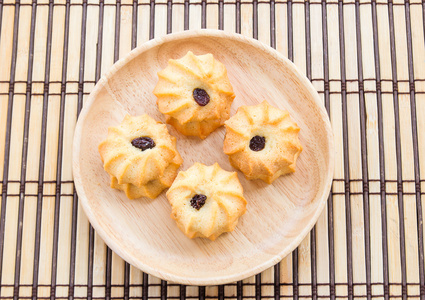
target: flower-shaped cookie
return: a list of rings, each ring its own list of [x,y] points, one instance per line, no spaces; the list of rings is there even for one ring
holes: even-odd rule
[[[298,136],[299,128],[296,123],[291,120],[288,112],[275,108],[265,101],[260,104],[253,106],[240,106],[235,115],[225,122],[226,132],[224,143],[224,151],[229,157],[230,162],[232,166],[242,171],[248,179],[261,179],[270,184],[277,178],[282,175],[296,171],[295,170],[296,161],[302,149]]]
[[[178,227],[183,231],[185,235],[191,238],[198,237],[208,238],[213,241],[220,235],[225,232],[233,231],[238,222],[239,217],[245,213],[246,209],[246,201],[243,195],[243,189],[238,179],[236,172],[228,172],[220,168],[217,163],[211,166],[206,166],[200,163],[196,163],[185,172],[180,172],[170,188],[167,192],[167,197],[172,207],[172,212],[171,217],[176,220]]]
[[[197,56],[190,51],[183,57],[176,60],[170,59],[167,67],[158,73],[159,80],[153,92],[157,97],[157,102],[160,112],[167,116],[167,122],[175,127],[180,132],[185,135],[197,136],[203,139],[207,137],[210,133],[223,124],[229,118],[230,108],[235,96],[227,75],[227,71],[224,65],[214,58],[212,54],[208,54]]]
[[[98,149],[104,165],[104,169],[111,175],[111,186],[126,191],[127,196],[131,198],[141,197],[139,195],[151,197],[156,194],[159,194],[159,187],[164,187],[169,186],[175,177],[182,160],[176,148],[176,139],[168,133],[166,125],[158,122],[146,115],[135,117],[127,115],[119,126],[108,128],[108,137],[99,145]]]

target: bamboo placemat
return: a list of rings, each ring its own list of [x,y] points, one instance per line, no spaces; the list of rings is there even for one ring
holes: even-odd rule
[[[0,224],[0,299],[32,298],[85,299],[110,298],[141,299],[308,298],[425,298],[423,226],[425,179],[425,2],[392,0],[330,1],[230,1],[58,0],[0,0],[0,165],[2,190]],[[96,81],[116,60],[147,40],[170,33],[194,28],[211,28],[240,33],[257,39],[275,48],[295,62],[316,87],[330,116],[335,136],[336,156],[334,182],[327,206],[315,227],[294,252],[277,265],[256,276],[229,285],[205,287],[183,286],[159,280],[132,267],[108,249],[90,225],[78,202],[72,180],[71,161],[73,131],[79,114]]]

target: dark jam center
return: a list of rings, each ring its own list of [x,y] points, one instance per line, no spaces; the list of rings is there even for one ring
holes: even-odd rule
[[[151,138],[147,137],[138,137],[140,138],[136,138],[131,141],[131,144],[135,147],[142,150],[143,151],[154,148],[156,144],[155,143]]]
[[[190,201],[191,206],[196,209],[198,210],[204,205],[207,198],[205,195],[201,194],[196,194]]]
[[[197,104],[201,106],[204,106],[208,104],[210,100],[210,98],[208,94],[204,89],[197,88],[193,90],[193,97]]]
[[[256,135],[258,136],[254,136],[250,141],[250,142],[249,146],[252,151],[260,151],[264,149],[265,145],[265,137],[260,136]]]

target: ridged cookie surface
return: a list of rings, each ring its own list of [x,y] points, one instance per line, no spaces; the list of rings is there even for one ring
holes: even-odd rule
[[[227,70],[223,64],[214,58],[212,54],[207,54],[198,56],[189,51],[185,56],[179,59],[170,59],[166,68],[158,72],[159,80],[153,92],[157,97],[157,104],[161,113],[165,114],[167,118],[167,122],[173,126],[184,135],[197,136],[204,139],[217,128],[223,125],[225,120],[229,119],[230,108],[235,96],[227,74]]]
[[[242,171],[248,179],[261,179],[270,184],[278,177],[295,171],[296,161],[302,149],[298,136],[300,129],[296,123],[292,121],[287,111],[278,109],[270,105],[265,101],[260,104],[253,106],[242,106],[238,108],[237,113],[225,122],[226,132],[223,149],[225,154],[229,155],[229,159],[232,166]]]
[[[138,198],[142,196],[154,198],[165,188],[170,186],[176,175],[178,167],[182,164],[182,159],[177,150],[176,143],[176,138],[169,134],[166,125],[156,121],[152,118],[145,114],[137,117],[127,115],[121,124],[115,127],[108,128],[108,135],[106,139],[100,143],[98,148],[105,170],[111,175],[111,187],[125,191],[128,198]]]
[[[233,231],[237,225],[239,217],[243,215],[246,211],[246,201],[243,195],[243,189],[238,179],[236,172],[228,172],[222,169],[217,163],[211,166],[206,166],[200,163],[196,163],[187,170],[179,172],[175,180],[166,195],[172,207],[172,212],[171,216],[185,235],[191,238],[200,237],[208,238],[214,240],[223,233]]]

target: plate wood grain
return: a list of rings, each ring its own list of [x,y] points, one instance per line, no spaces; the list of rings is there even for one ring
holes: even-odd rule
[[[110,248],[128,262],[146,272],[169,281],[192,285],[222,284],[239,280],[258,273],[277,263],[297,247],[316,222],[325,205],[331,186],[334,164],[333,137],[329,120],[320,98],[310,82],[296,68],[292,63],[276,51],[256,41],[239,35],[210,30],[198,30],[174,34],[150,41],[137,48],[115,64],[105,76],[101,78],[90,95],[79,118],[74,137],[73,154],[73,166],[75,185],[82,205],[92,225]],[[110,188],[108,174],[104,171],[97,147],[107,134],[107,127],[119,124],[126,114],[137,115],[145,113],[164,123],[166,118],[157,110],[156,99],[152,92],[158,80],[156,73],[167,65],[168,59],[182,57],[189,49],[196,55],[210,53],[227,67],[229,77],[236,95],[231,111],[232,116],[240,105],[255,105],[266,99],[271,105],[288,110],[301,129],[300,136],[303,150],[297,162],[296,173],[278,178],[271,186],[259,180],[247,181],[242,173],[238,173],[248,203],[247,212],[240,220],[235,232],[224,234],[214,242],[204,239],[188,239],[178,228],[170,217],[171,209],[164,192],[155,200],[144,199],[128,200],[123,192]],[[222,150],[225,131],[224,127],[219,128],[204,140],[183,136],[168,125],[170,133],[177,137],[178,149],[184,160],[181,170],[187,170],[195,161],[210,165],[216,162],[226,171],[234,171]]]

